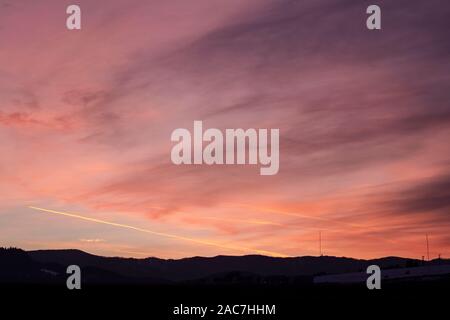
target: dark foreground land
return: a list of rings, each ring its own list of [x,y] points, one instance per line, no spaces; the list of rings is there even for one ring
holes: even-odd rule
[[[395,279],[382,279],[380,290],[369,290],[364,282],[336,284],[321,284],[313,283],[317,276],[363,272],[368,265],[377,264],[384,270],[408,270],[425,266],[447,266],[450,262],[443,260],[424,263],[416,260],[390,257],[370,261],[335,257],[305,257],[282,259],[258,256],[199,258],[177,260],[104,258],[73,250],[28,252],[17,249],[0,249],[0,319],[17,318],[72,318],[87,319],[112,317],[122,319],[243,319],[302,319],[339,317],[364,319],[369,317],[406,319],[410,317],[445,318],[450,301],[450,274],[426,275]],[[82,273],[81,290],[69,290],[66,285],[66,267],[71,264],[81,265]],[[200,314],[176,315],[176,310],[198,310],[199,306],[206,310],[204,317]]]

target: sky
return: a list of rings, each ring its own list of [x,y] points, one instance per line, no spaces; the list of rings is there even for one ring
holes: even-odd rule
[[[319,255],[319,234],[322,239],[322,254],[366,258],[394,255],[421,259],[426,253],[426,237],[428,233],[431,257],[450,257],[450,43],[448,39],[450,5],[445,1],[376,1],[382,11],[382,30],[369,31],[366,27],[368,1],[332,0],[297,1],[277,0],[169,0],[76,0],[82,11],[82,30],[66,30],[66,7],[76,2],[61,0],[0,0],[0,246],[15,246],[30,250],[74,248],[109,256],[180,258],[194,256],[261,254],[280,256]],[[175,165],[171,162],[171,132],[178,128],[192,129],[194,120],[201,120],[206,128],[280,128],[280,171],[274,176],[260,176],[259,166]]]

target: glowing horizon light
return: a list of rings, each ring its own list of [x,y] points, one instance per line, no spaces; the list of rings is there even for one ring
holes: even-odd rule
[[[124,224],[112,222],[107,221],[88,217],[76,214],[54,210],[31,206],[28,206],[29,209],[66,216],[83,220],[107,225],[129,229],[159,236],[169,238],[180,240],[187,241],[199,244],[217,247],[224,249],[232,250],[242,252],[246,252],[247,254],[252,252],[260,254],[267,255],[275,257],[288,257],[288,255],[282,254],[277,252],[262,250],[239,246],[234,246],[226,245],[205,240],[198,239],[180,236],[172,234],[158,232],[142,228],[132,226]]]

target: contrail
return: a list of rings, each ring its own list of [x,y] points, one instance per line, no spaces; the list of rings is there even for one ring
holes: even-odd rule
[[[191,242],[204,245],[218,247],[223,249],[227,249],[237,251],[249,253],[250,252],[255,252],[260,254],[272,256],[277,257],[287,257],[287,255],[275,252],[263,250],[254,249],[240,246],[235,246],[225,245],[218,243],[175,235],[171,234],[152,231],[150,230],[123,224],[97,219],[75,214],[47,209],[32,206],[28,206],[28,208],[35,210],[66,216],[83,220],[98,223],[117,227],[124,228],[146,233],[168,238]]]

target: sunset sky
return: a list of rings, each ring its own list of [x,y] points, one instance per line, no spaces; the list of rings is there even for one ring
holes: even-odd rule
[[[429,235],[431,257],[450,257],[450,6],[444,1],[375,1],[382,9],[382,30],[370,31],[366,28],[366,7],[374,1],[334,0],[283,1],[277,0],[76,0],[0,0],[0,246],[15,246],[27,249],[76,248],[100,255],[175,258],[193,256],[238,255],[259,253],[288,256],[319,255],[319,231],[324,255],[366,258],[395,255],[416,258],[426,255],[425,234]],[[171,132],[178,128],[192,129],[194,120],[202,120],[206,128],[280,128],[280,170],[276,176],[260,176],[258,166],[173,165],[171,161]],[[77,3],[82,9],[82,30],[66,30],[66,6]],[[31,209],[30,206],[81,216],[87,219]]]

